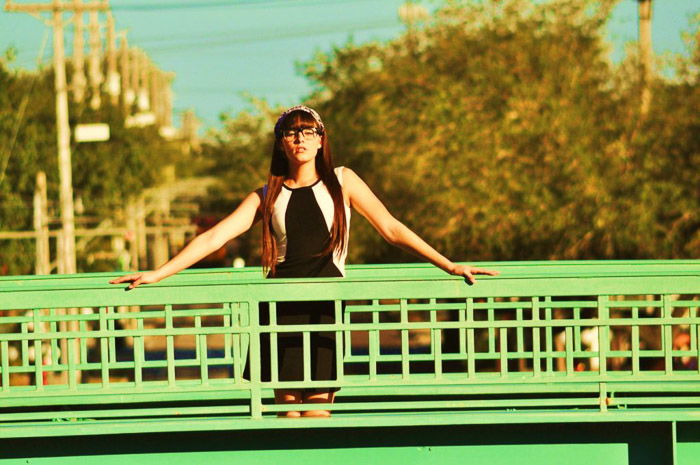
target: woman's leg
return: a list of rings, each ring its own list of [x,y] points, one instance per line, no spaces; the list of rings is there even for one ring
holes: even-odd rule
[[[282,390],[278,389],[274,391],[275,399],[275,404],[301,404],[303,400],[302,391],[286,390]],[[289,411],[285,412],[278,412],[277,416],[280,417],[294,418],[302,416],[300,415],[302,414],[298,411]]]
[[[303,403],[306,404],[312,403],[333,404],[335,396],[335,392],[324,391],[326,392],[306,393],[304,394]],[[330,410],[307,410],[302,413],[302,416],[307,417],[330,417],[331,415]]]

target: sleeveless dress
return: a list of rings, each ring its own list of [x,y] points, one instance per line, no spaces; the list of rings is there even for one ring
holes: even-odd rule
[[[290,188],[284,185],[274,205],[272,215],[272,229],[277,243],[278,253],[275,275],[267,278],[328,277],[341,277],[345,275],[344,263],[347,250],[320,255],[329,243],[334,210],[333,200],[324,183],[320,179],[312,185],[298,188]],[[279,325],[335,324],[334,301],[306,301],[302,302],[277,302],[276,318]],[[336,380],[336,341],[334,332],[312,332],[310,334],[310,356],[311,380]],[[303,337],[301,333],[288,333],[278,333],[278,380],[283,381],[303,381]],[[270,381],[270,337],[265,332],[264,325],[269,325],[269,305],[260,304],[260,321],[263,331],[261,339],[261,375],[263,381]],[[337,167],[335,173],[342,188],[342,167]],[[338,389],[303,389],[304,392],[333,391]],[[345,205],[346,222],[349,230],[350,208]]]

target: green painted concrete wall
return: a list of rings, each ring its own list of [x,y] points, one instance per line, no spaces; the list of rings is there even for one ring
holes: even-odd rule
[[[241,431],[47,438],[8,439],[0,441],[0,465],[35,464],[98,464],[102,465],[149,464],[185,465],[204,463],[217,464],[232,463],[249,465],[262,464],[314,464],[353,465],[360,464],[405,465],[413,464],[526,465],[661,465],[674,463],[672,422],[654,423],[544,424],[532,425],[463,425],[432,427],[346,428]],[[700,424],[679,424],[675,464],[680,465],[700,464]]]

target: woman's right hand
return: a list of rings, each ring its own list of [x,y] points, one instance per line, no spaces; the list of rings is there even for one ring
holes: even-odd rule
[[[146,271],[148,272],[143,272],[127,275],[114,279],[109,282],[111,284],[118,284],[128,282],[131,284],[126,289],[129,290],[134,288],[142,284],[150,284],[158,282],[162,279],[156,271]]]

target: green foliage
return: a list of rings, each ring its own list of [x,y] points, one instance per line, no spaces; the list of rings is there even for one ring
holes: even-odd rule
[[[271,109],[263,102],[254,101],[254,110],[240,113],[234,119],[228,115],[222,115],[223,129],[216,131],[212,131],[208,142],[203,145],[201,157],[204,163],[203,171],[218,177],[222,180],[221,186],[212,190],[209,205],[203,205],[203,210],[214,218],[221,219],[233,210],[247,194],[262,186],[266,182],[272,148],[274,143],[273,128],[274,117],[280,112]],[[245,259],[248,265],[260,265],[260,232],[258,227],[237,240],[235,254]]]
[[[700,75],[697,71],[700,60],[700,30],[696,29],[688,59],[681,61],[678,71],[679,80],[672,82],[656,82],[654,88],[654,102],[649,116],[631,137],[629,166],[634,171],[628,175],[634,182],[633,191],[638,203],[630,206],[627,219],[641,218],[634,239],[644,257],[690,257],[697,258],[700,254],[700,113]]]
[[[162,168],[178,160],[178,152],[175,146],[169,143],[159,136],[156,127],[152,126],[141,128],[124,128],[124,117],[120,109],[107,106],[98,112],[83,108],[76,112],[75,122],[108,122],[111,130],[109,142],[80,143],[72,145],[74,190],[83,200],[88,208],[100,214],[110,214],[115,206],[123,204],[126,199],[134,196],[147,187],[157,184]]]
[[[610,64],[602,30],[616,0],[556,0],[544,3],[519,0],[447,1],[428,23],[409,31],[389,44],[346,44],[299,66],[316,88],[308,100],[325,118],[337,163],[349,166],[362,176],[396,216],[447,255],[460,260],[668,258],[684,258],[700,256],[700,45],[695,31],[688,57],[678,57],[678,80],[653,82],[653,105],[648,116],[640,115],[639,65],[634,56],[618,67]],[[205,151],[212,172],[224,176],[227,194],[220,210],[229,212],[245,194],[263,184],[269,161],[272,124],[277,113],[260,104],[256,110],[228,119]],[[401,251],[385,244],[366,222],[354,220],[349,259],[355,263],[413,260]],[[257,249],[249,242],[246,259],[255,256]]]
[[[647,116],[640,115],[639,65],[633,56],[617,68],[609,63],[602,29],[616,0],[554,0],[544,3],[521,0],[446,1],[427,23],[411,29],[389,44],[346,44],[299,66],[315,88],[308,101],[322,112],[337,162],[357,171],[395,214],[440,251],[458,260],[625,258],[684,258],[700,256],[700,37],[696,22],[689,38],[689,55],[677,58],[677,79],[654,81],[652,108]],[[0,229],[31,230],[31,202],[37,170],[46,171],[50,199],[58,199],[53,81],[50,69],[33,74],[10,71],[0,60]],[[156,182],[162,165],[185,162],[185,157],[158,136],[153,128],[125,129],[121,110],[105,104],[98,113],[74,103],[70,109],[72,122],[109,122],[112,134],[110,142],[73,144],[73,188],[90,212],[103,217],[124,200]],[[189,173],[219,176],[223,182],[203,210],[220,219],[234,209],[247,193],[264,184],[272,146],[272,126],[279,110],[253,100],[252,110],[233,117],[222,115],[223,128],[212,132],[198,159],[187,158]],[[413,260],[383,242],[367,223],[356,218],[352,225],[350,260],[356,263]],[[1,266],[11,273],[30,273],[34,250],[31,241],[0,241]],[[259,230],[238,240],[236,253],[250,264],[259,263]],[[4,62],[12,61],[13,50],[6,51]]]
[[[680,86],[660,81],[656,85],[654,115],[644,122],[638,117],[638,86],[608,63],[602,28],[613,2],[557,1],[539,5],[515,1],[449,2],[425,28],[414,30],[389,45],[348,45],[307,63],[303,71],[317,86],[310,100],[324,115],[342,162],[356,169],[381,196],[393,212],[440,250],[459,259],[633,258],[698,256],[697,234],[698,182],[697,80]],[[380,241],[365,222],[356,224],[351,256],[354,261],[398,261],[406,256]]]
[[[36,73],[12,71],[0,60],[0,230],[32,230],[32,202],[37,171],[45,171],[47,178],[50,216],[58,217],[58,181],[53,74],[51,70],[42,70]],[[71,144],[74,197],[82,199],[87,214],[104,217],[113,214],[114,207],[122,205],[129,197],[137,195],[141,190],[155,183],[161,167],[176,160],[177,151],[160,137],[154,128],[124,129],[124,115],[120,109],[111,106],[103,100],[102,110],[92,111],[85,105],[70,104],[71,128],[77,123],[103,122],[110,124],[111,138],[108,142]],[[30,241],[0,240],[1,271],[13,274],[31,273],[33,269],[33,245]]]

